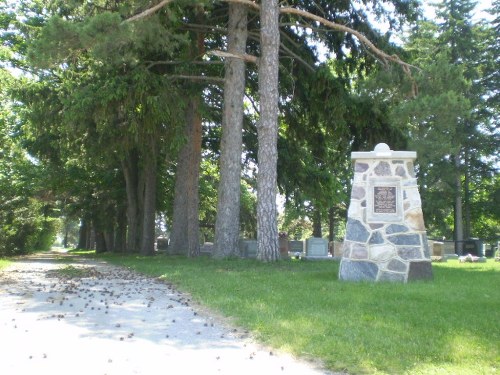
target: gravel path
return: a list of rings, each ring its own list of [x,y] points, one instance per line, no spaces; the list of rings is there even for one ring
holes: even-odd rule
[[[290,356],[261,347],[250,339],[246,333],[214,317],[201,308],[192,304],[189,296],[178,291],[167,283],[102,262],[67,256],[61,261],[61,254],[43,253],[23,258],[10,267],[0,272],[0,373],[8,375],[60,375],[186,374],[249,374],[256,375],[279,374],[329,374],[309,363],[296,360]],[[74,272],[69,278],[61,269]]]

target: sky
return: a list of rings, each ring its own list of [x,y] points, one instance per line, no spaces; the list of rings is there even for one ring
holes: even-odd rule
[[[484,11],[492,7],[492,0],[477,0],[477,4],[475,13],[473,19],[475,20],[486,19],[490,19],[491,15],[488,14]],[[433,10],[431,4],[436,3],[442,2],[438,0],[431,1],[421,0],[421,2],[426,10],[426,14],[429,18],[433,18]]]

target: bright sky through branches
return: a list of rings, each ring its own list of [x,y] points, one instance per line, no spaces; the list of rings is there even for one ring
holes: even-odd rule
[[[477,4],[474,12],[473,13],[473,20],[478,21],[482,19],[490,19],[493,17],[487,13],[487,10],[492,8],[492,0],[477,0]],[[442,1],[427,1],[423,0],[422,3],[424,7],[425,11],[425,16],[431,19],[435,18],[434,12],[434,8],[431,4],[438,4]]]

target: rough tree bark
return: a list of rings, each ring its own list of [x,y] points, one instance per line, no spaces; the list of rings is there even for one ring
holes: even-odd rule
[[[175,188],[172,231],[168,251],[169,254],[183,254],[189,256],[195,256],[199,255],[199,174],[201,158],[201,137],[202,133],[201,124],[201,117],[199,113],[199,98],[190,98],[186,110],[186,123],[185,132],[186,142],[181,149],[178,156],[178,163],[177,167]]]
[[[262,0],[260,13],[261,27],[261,54],[259,66],[260,119],[257,126],[258,140],[257,211],[257,232],[258,250],[257,259],[264,261],[274,261],[279,259],[279,255],[276,196],[277,192],[277,150],[278,128],[278,59],[280,38],[279,29],[279,9],[277,0]]]
[[[458,255],[463,255],[463,242],[464,238],[463,229],[463,214],[462,191],[462,177],[460,171],[460,159],[459,155],[454,155],[455,179],[455,187],[454,222],[455,226],[454,230],[454,234],[456,243],[456,250]]]
[[[319,208],[314,208],[313,217],[313,234],[312,232],[313,237],[321,238],[322,236],[322,219],[321,212]]]
[[[191,132],[192,130],[192,148],[190,149],[188,175],[187,198],[187,215],[188,219],[187,236],[188,243],[187,254],[190,257],[200,256],[200,240],[199,217],[199,183],[201,159],[202,129],[202,121],[200,111],[200,97],[191,98],[188,108],[188,112],[187,121],[192,123]]]
[[[175,176],[174,199],[173,206],[173,217],[172,230],[170,236],[170,240],[167,253],[173,255],[177,255],[186,254],[187,235],[188,220],[187,213],[187,202],[188,198],[186,192],[186,186],[188,178],[188,163],[190,143],[189,132],[191,124],[186,123],[185,128],[186,143],[184,144],[179,152],[177,166]]]
[[[139,184],[138,155],[136,150],[130,150],[122,161],[122,168],[126,184],[127,206],[127,241],[126,250],[130,253],[138,251],[140,243],[140,229],[139,220],[140,216],[139,197],[139,193],[138,188]]]
[[[88,235],[90,228],[88,224],[89,219],[83,218],[80,221],[79,234],[79,238],[77,248],[80,249],[88,249],[88,240],[87,242]]]
[[[217,214],[215,228],[215,236],[213,257],[221,258],[239,254],[240,196],[241,169],[243,109],[243,103],[245,88],[245,63],[243,59],[228,57],[225,64],[224,107],[223,113],[220,164],[220,180],[218,190]],[[237,4],[229,4],[228,52],[238,55],[242,55],[246,53],[247,31],[247,17],[248,11],[246,6]]]
[[[202,120],[200,112],[201,92],[194,89],[190,96],[186,107],[185,134],[186,142],[179,153],[177,166],[174,199],[173,224],[168,253],[173,254],[184,254],[191,257],[198,256],[200,252],[199,207],[199,181],[201,158],[202,128]],[[191,50],[191,58],[198,59],[205,54],[204,33],[198,32],[193,35]],[[199,24],[204,24],[204,8],[200,5],[196,10],[196,19]]]
[[[470,163],[469,150],[465,148],[465,154],[464,161],[466,167],[464,171],[464,231],[464,238],[467,239],[471,238],[472,231],[471,228],[471,194],[470,168]]]
[[[126,209],[126,205],[120,204],[118,208],[117,207],[116,222],[117,224],[115,234],[115,239],[114,243],[115,243],[114,251],[121,253],[125,252],[126,248],[127,223]]]
[[[149,147],[148,150],[144,150],[144,163],[143,167],[144,181],[144,201],[142,227],[143,228],[141,241],[140,252],[143,255],[154,255],[155,231],[156,197],[157,163],[157,153],[158,143],[154,134],[149,134],[147,142]]]
[[[335,237],[335,209],[332,205],[332,207],[330,207],[328,213],[329,233],[329,242],[334,241]]]

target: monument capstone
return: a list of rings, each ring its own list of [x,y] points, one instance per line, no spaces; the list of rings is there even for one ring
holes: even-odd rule
[[[339,272],[339,279],[349,281],[388,281],[405,282],[415,280],[432,278],[432,267],[429,249],[413,162],[416,158],[416,151],[392,151],[386,143],[376,145],[374,151],[366,152],[353,152],[351,156],[354,166],[354,176],[341,261]]]

